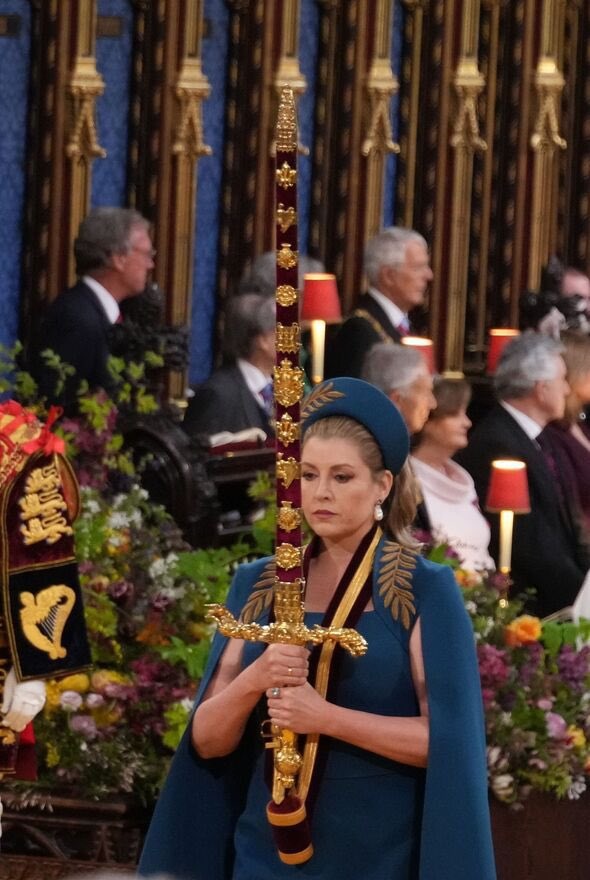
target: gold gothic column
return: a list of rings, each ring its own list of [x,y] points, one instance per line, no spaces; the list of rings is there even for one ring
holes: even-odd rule
[[[174,208],[172,219],[173,235],[168,241],[166,274],[166,288],[169,292],[170,299],[168,311],[169,318],[174,325],[190,326],[191,309],[197,179],[196,163],[200,156],[211,155],[211,148],[204,143],[202,120],[202,102],[210,95],[210,87],[201,67],[202,0],[187,0],[181,63],[174,92],[177,99],[175,137],[172,147],[173,161],[172,201]],[[174,397],[184,396],[186,378],[180,374],[175,374],[170,377],[169,393]]]
[[[100,147],[95,123],[96,99],[104,92],[104,83],[96,68],[95,48],[96,44],[97,0],[80,0],[70,12],[75,23],[73,35],[74,52],[72,68],[67,87],[68,99],[68,141],[66,147],[66,155],[69,161],[66,190],[69,202],[66,213],[69,230],[68,239],[62,238],[62,246],[68,249],[68,284],[75,282],[75,268],[72,245],[80,222],[88,212],[90,205],[92,165],[93,161],[106,155],[105,150]]]
[[[472,191],[474,152],[486,149],[486,145],[480,136],[479,129],[477,99],[484,86],[484,79],[479,70],[477,61],[480,8],[480,0],[464,0],[461,16],[461,37],[458,62],[453,81],[458,100],[451,145],[454,151],[452,172],[453,176],[450,215],[449,259],[447,297],[447,327],[444,358],[444,368],[448,370],[461,370],[463,366],[470,234],[470,214]]]
[[[393,28],[393,0],[377,0],[375,21],[374,46],[366,81],[367,102],[367,126],[361,149],[362,153],[367,159],[364,234],[366,239],[377,233],[382,226],[386,161],[388,153],[400,153],[399,145],[393,141],[390,108],[392,96],[397,93],[399,85],[391,67],[391,48]]]
[[[530,143],[534,154],[532,177],[532,201],[530,234],[531,240],[528,267],[528,285],[530,289],[538,289],[542,266],[547,262],[555,245],[554,216],[557,212],[557,182],[558,168],[556,153],[558,149],[565,149],[566,143],[559,133],[560,108],[559,103],[564,81],[558,62],[560,48],[563,44],[563,0],[544,0],[541,30],[541,47],[535,75],[535,83],[538,99],[538,107],[533,132]]]

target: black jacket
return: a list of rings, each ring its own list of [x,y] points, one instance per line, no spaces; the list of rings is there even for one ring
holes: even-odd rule
[[[325,369],[326,378],[345,376],[361,378],[365,356],[370,348],[376,343],[389,341],[399,343],[402,337],[377,301],[370,294],[363,294],[360,298],[354,312],[342,325],[330,344],[327,353]],[[370,319],[354,313],[363,311],[370,315]]]
[[[209,435],[225,431],[234,433],[253,427],[259,427],[269,436],[275,436],[266,412],[249,389],[238,366],[232,365],[220,368],[204,383],[195,389],[195,393],[189,403],[183,424],[184,429],[191,437],[200,434]]]
[[[554,480],[541,450],[502,406],[498,404],[477,425],[470,435],[468,447],[456,456],[457,461],[470,472],[474,480],[481,507],[491,526],[490,553],[497,562],[499,546],[499,515],[486,512],[485,507],[492,460],[499,458],[521,459],[526,463],[531,507],[530,514],[515,514],[512,550],[512,577],[514,581],[513,592],[533,587],[537,593],[537,601],[530,606],[540,615],[544,616],[573,603],[586,573],[583,550],[578,541],[577,531],[560,499]]]

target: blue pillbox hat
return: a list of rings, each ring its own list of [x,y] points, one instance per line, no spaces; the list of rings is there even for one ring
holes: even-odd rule
[[[409,437],[406,425],[398,409],[388,397],[379,389],[363,380],[347,377],[339,377],[324,382],[314,387],[302,404],[302,422],[303,434],[315,422],[331,416],[345,416],[353,419],[360,423],[372,434],[382,453],[385,467],[397,476],[409,453]]]

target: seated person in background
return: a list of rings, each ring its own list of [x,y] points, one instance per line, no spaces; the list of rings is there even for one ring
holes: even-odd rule
[[[364,271],[369,284],[368,292],[359,297],[357,306],[328,346],[326,366],[326,376],[346,376],[361,377],[364,359],[372,345],[381,342],[399,343],[402,337],[412,332],[408,314],[412,310],[423,305],[427,288],[433,276],[430,266],[428,249],[425,239],[414,230],[397,227],[390,227],[385,229],[367,242],[364,258]]]
[[[472,474],[481,506],[484,511],[492,461],[499,458],[524,460],[527,467],[531,512],[515,516],[512,549],[512,576],[516,592],[533,587],[538,595],[531,608],[542,617],[573,603],[587,571],[576,528],[572,522],[538,441],[541,431],[550,420],[563,417],[568,386],[561,345],[544,335],[528,331],[507,345],[500,358],[494,380],[498,403],[477,425],[471,434],[466,448],[458,453],[455,459]],[[491,526],[490,551],[497,561],[499,546],[499,515],[486,514]]]
[[[261,428],[267,436],[275,436],[272,421],[272,373],[275,363],[275,299],[259,294],[245,294],[233,298],[228,309],[226,328],[225,353],[230,363],[216,370],[206,382],[196,388],[188,406],[183,425],[185,431],[191,436],[199,434],[210,436],[222,432],[236,433],[249,428]]]
[[[61,403],[67,411],[75,408],[78,389],[82,381],[87,381],[90,390],[103,389],[108,392],[112,391],[113,382],[107,364],[110,353],[110,327],[120,320],[120,303],[128,297],[136,296],[144,291],[149,273],[154,267],[154,253],[147,220],[134,210],[112,207],[96,208],[82,221],[74,245],[77,274],[80,280],[70,289],[59,295],[48,308],[33,355],[32,371],[39,385],[39,393],[53,403]],[[64,363],[75,367],[75,374],[67,379],[64,390],[58,393],[56,389],[57,374],[45,366],[40,353],[47,349],[54,351]]]
[[[579,297],[583,302],[585,307],[584,311],[587,316],[590,316],[590,278],[587,274],[572,266],[568,266],[564,268],[560,284],[560,293],[563,298]]]
[[[410,459],[413,472],[419,483],[423,500],[422,514],[426,517],[420,524],[432,534],[436,543],[446,543],[457,552],[462,566],[471,571],[480,571],[494,568],[494,563],[488,552],[491,528],[480,510],[473,480],[469,473],[452,459],[453,454],[467,446],[467,433],[472,424],[466,413],[471,394],[469,383],[463,379],[437,378],[434,383],[435,408],[430,414],[422,430],[415,439],[415,447]]]
[[[414,349],[391,343],[378,343],[370,349],[364,362],[362,378],[384,392],[400,411],[410,434],[415,434],[422,429],[430,413],[436,406],[436,400],[433,394],[433,381],[422,355]]]
[[[567,396],[564,417],[547,425],[538,439],[549,459],[553,474],[560,486],[563,499],[568,506],[573,519],[579,522],[583,535],[590,545],[590,431],[587,424],[585,407],[590,404],[590,336],[573,331],[567,331],[561,336],[564,347],[563,357],[565,361],[570,392]]]

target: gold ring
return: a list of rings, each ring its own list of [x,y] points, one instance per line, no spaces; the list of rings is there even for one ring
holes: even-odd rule
[[[288,667],[288,674],[291,675],[293,671],[292,667]]]

